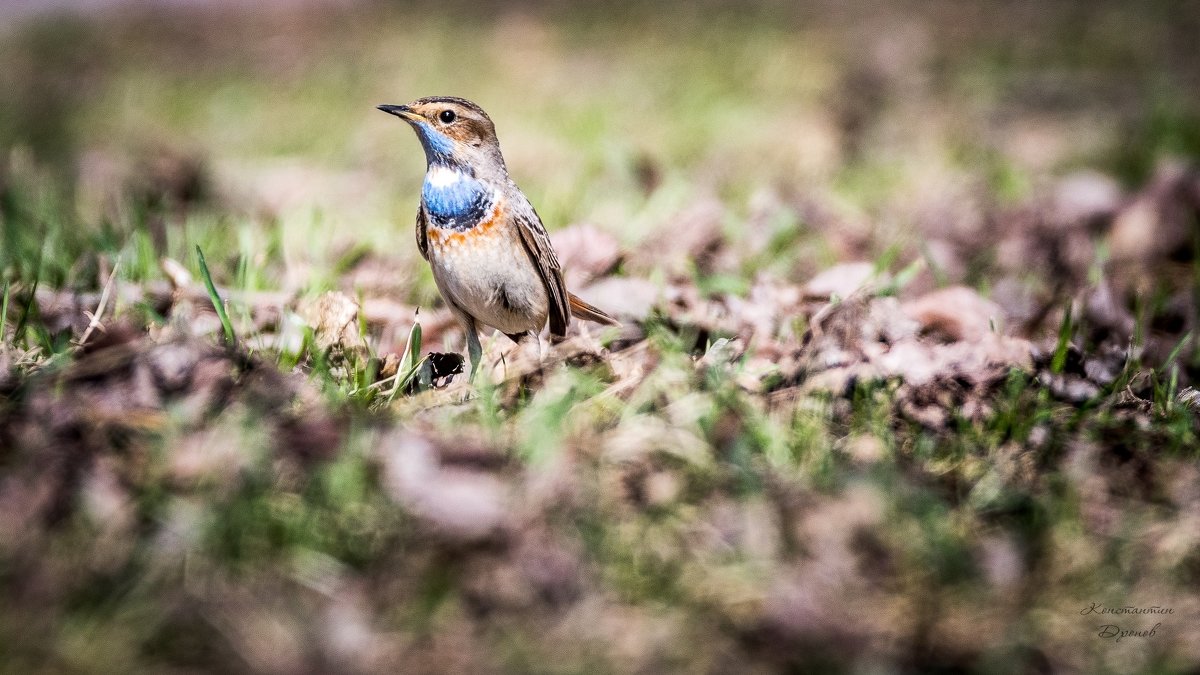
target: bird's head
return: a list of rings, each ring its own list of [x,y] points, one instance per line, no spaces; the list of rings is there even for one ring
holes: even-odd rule
[[[438,96],[422,98],[405,105],[378,105],[378,109],[401,118],[415,130],[425,151],[429,165],[442,164],[465,166],[477,170],[497,170],[504,173],[504,165],[493,123],[486,113],[476,104],[463,98]]]

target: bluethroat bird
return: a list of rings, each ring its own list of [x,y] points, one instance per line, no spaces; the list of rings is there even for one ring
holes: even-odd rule
[[[457,97],[426,97],[405,105],[379,105],[378,109],[401,118],[414,129],[425,151],[427,165],[416,222],[416,240],[421,254],[430,264],[438,290],[465,330],[473,380],[482,352],[477,330],[485,326],[498,329],[514,341],[537,336],[548,320],[551,336],[564,336],[572,316],[601,324],[620,325],[611,316],[566,291],[561,266],[551,246],[546,229],[530,202],[509,176],[491,118],[476,104]]]

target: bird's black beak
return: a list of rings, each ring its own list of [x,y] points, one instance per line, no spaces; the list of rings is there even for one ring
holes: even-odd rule
[[[376,106],[378,110],[397,116],[407,121],[419,119],[422,117],[406,105],[397,105],[384,104]]]

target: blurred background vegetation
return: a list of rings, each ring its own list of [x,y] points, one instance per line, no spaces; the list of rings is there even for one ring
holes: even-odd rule
[[[28,277],[30,261],[42,259],[46,279],[56,285],[98,286],[91,258],[131,248],[184,258],[196,241],[224,254],[254,259],[252,284],[290,288],[330,286],[339,256],[360,245],[398,256],[405,272],[419,270],[409,244],[409,220],[424,164],[408,133],[371,107],[441,92],[478,100],[495,117],[509,164],[551,228],[591,221],[630,243],[688,204],[716,196],[735,218],[749,212],[753,195],[827,195],[838,208],[869,217],[883,247],[912,232],[937,196],[974,190],[980,180],[997,199],[1018,200],[1044,178],[1082,167],[1096,167],[1132,186],[1145,180],[1162,155],[1193,157],[1199,152],[1195,3],[1155,1],[1132,6],[1125,3],[720,3],[593,6],[588,3],[95,3],[21,3],[8,8],[0,57],[0,131],[7,213],[4,274]],[[149,256],[125,270],[134,277],[152,273]],[[412,299],[434,299],[423,272]],[[40,256],[43,242],[72,255]],[[175,214],[161,227],[150,224],[163,211]]]
[[[16,0],[0,4],[0,338],[0,670],[12,672],[1126,672],[1193,672],[1200,664],[1200,549],[1196,414],[1177,396],[1200,372],[1196,317],[1200,136],[1200,2],[1181,0],[687,2],[492,2]],[[328,290],[436,310],[441,303],[411,235],[425,158],[408,128],[373,107],[443,93],[479,102],[495,121],[510,171],[553,232],[587,223],[617,239],[623,260],[603,273],[691,287],[699,298],[754,302],[762,279],[795,289],[838,262],[865,261],[911,297],[960,283],[1001,305],[1013,334],[1048,343],[1053,357],[999,376],[981,405],[939,392],[931,405],[896,381],[850,384],[842,395],[810,395],[781,373],[777,389],[743,387],[745,361],[789,359],[813,315],[789,317],[774,354],[710,368],[721,334],[663,306],[594,362],[573,363],[524,388],[484,385],[470,401],[372,398],[376,364],[333,367],[318,355],[254,343],[246,297],[313,298]],[[231,304],[246,351],[168,337],[172,322],[196,317],[152,300],[117,300],[118,316],[88,350],[75,343],[111,273],[128,289],[166,284],[165,257],[198,276],[197,245]],[[1091,603],[1174,607],[1158,638],[1105,641],[1079,612]],[[1116,214],[1146,201],[1166,215],[1124,239],[1108,236]],[[1078,196],[1104,214],[1056,231],[1056,195]],[[411,312],[397,331],[368,333],[375,355],[404,348]],[[44,297],[53,291],[88,297],[68,318]],[[1121,245],[1149,263],[1123,272],[1107,264]],[[1063,381],[1088,382],[1112,360],[1114,375],[1076,396]],[[1098,297],[1125,333],[1083,312]],[[438,332],[425,348],[459,350],[454,330]],[[690,247],[713,226],[720,240],[700,257]],[[911,410],[945,409],[934,423]]]

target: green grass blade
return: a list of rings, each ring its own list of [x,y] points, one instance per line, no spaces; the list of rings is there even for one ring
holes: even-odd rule
[[[1072,321],[1072,312],[1069,303],[1064,311],[1063,319],[1059,329],[1058,340],[1054,355],[1051,362],[1051,371],[1056,374],[1062,373],[1065,366],[1073,328]]]
[[[410,364],[415,364],[420,360],[420,356],[422,349],[422,328],[420,322],[415,322],[410,332],[409,343],[409,348],[407,356]]]
[[[1175,363],[1184,346],[1191,340],[1193,334],[1190,330],[1176,344],[1162,365],[1165,368]]]
[[[24,335],[30,316],[37,311],[37,306],[36,293],[41,280],[39,267],[39,274],[34,277],[32,286],[29,291],[28,299],[24,306],[21,314],[14,329],[13,338],[14,343]]]
[[[394,384],[386,399],[389,403],[394,400],[399,393],[407,389],[409,384],[424,364],[424,360],[420,358],[422,347],[422,330],[420,322],[416,321],[411,329]]]
[[[895,296],[916,278],[918,274],[926,268],[928,264],[924,258],[917,258],[902,269],[896,275],[886,286],[879,291],[878,295],[883,296]]]
[[[0,301],[0,341],[4,341],[3,340],[7,326],[7,317],[11,288],[11,283],[6,280],[4,287],[3,295]]]
[[[197,244],[196,249],[200,271],[210,299],[222,325],[225,342],[230,345],[236,344],[235,333],[224,306],[214,284],[202,250]]]

